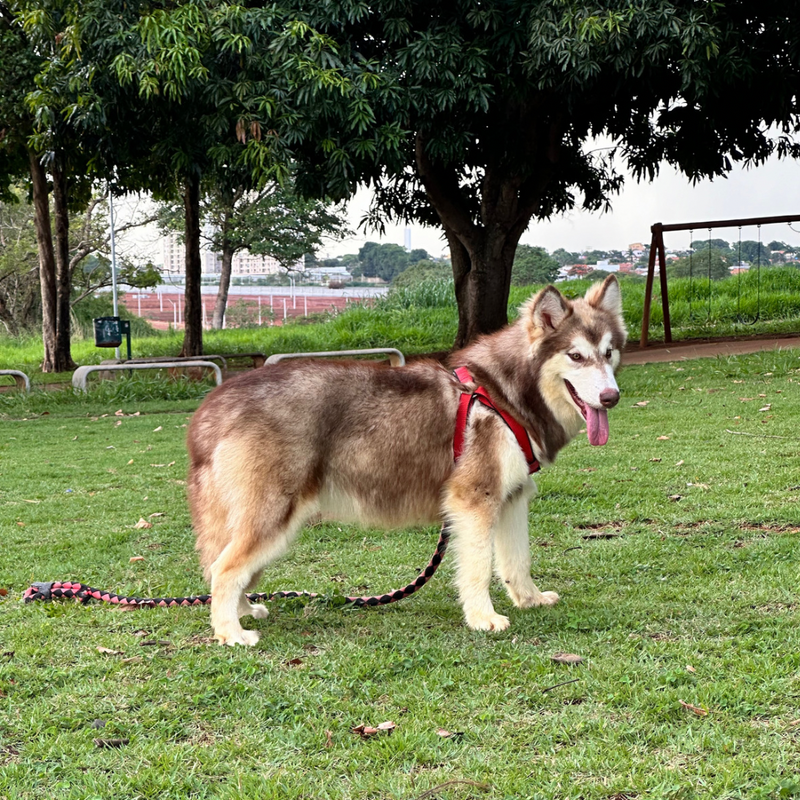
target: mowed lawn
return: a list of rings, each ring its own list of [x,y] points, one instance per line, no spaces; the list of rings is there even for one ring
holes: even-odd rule
[[[20,597],[31,581],[72,579],[122,593],[156,595],[204,592],[185,497],[185,428],[198,401],[78,399],[1,399],[0,432],[0,596],[0,798],[192,798],[413,800],[417,798],[800,798],[800,587],[800,357],[787,353],[628,368],[619,375],[624,398],[610,414],[611,442],[593,449],[583,436],[563,451],[556,465],[537,476],[540,494],[530,507],[535,582],[562,595],[555,609],[518,611],[495,585],[496,608],[513,620],[510,630],[493,636],[464,628],[448,561],[420,594],[384,609],[341,609],[335,595],[384,591],[406,583],[425,565],[435,545],[438,530],[368,531],[330,523],[306,529],[293,550],[265,574],[261,589],[307,589],[333,597],[333,601],[272,603],[269,620],[244,622],[264,634],[256,649],[227,649],[212,643],[207,608],[124,611],[101,603],[22,604]],[[395,730],[363,738],[352,728],[394,721]],[[551,660],[556,653],[578,654],[584,661],[572,667]]]

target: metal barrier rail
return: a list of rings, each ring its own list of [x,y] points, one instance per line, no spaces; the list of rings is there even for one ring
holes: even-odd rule
[[[194,367],[206,368],[214,370],[217,385],[222,384],[222,372],[219,366],[211,361],[197,360],[178,361],[151,363],[134,363],[91,365],[78,367],[74,372],[72,378],[72,387],[86,393],[87,389],[87,378],[92,372],[130,370],[175,368],[182,369]]]
[[[371,349],[332,351],[309,352],[301,353],[290,353],[274,354],[266,359],[265,365],[274,364],[286,359],[295,358],[334,357],[365,355],[388,355],[391,366],[405,366],[405,358],[401,351],[395,348],[373,348]]]
[[[22,371],[10,369],[0,369],[0,376],[4,375],[12,377],[14,380],[17,388],[26,392],[29,393],[31,388],[29,377]]]

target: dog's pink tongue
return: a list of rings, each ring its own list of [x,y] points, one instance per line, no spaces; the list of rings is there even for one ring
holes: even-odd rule
[[[596,446],[601,446],[607,443],[609,436],[609,427],[606,409],[596,409],[588,406],[586,407],[587,413],[586,418],[588,439],[591,445]]]

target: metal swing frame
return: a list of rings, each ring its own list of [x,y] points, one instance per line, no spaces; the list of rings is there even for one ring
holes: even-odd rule
[[[772,224],[790,223],[800,221],[800,214],[780,216],[707,221],[673,224],[654,223],[651,227],[651,237],[645,293],[641,334],[639,346],[642,350],[649,346],[649,332],[656,258],[659,264],[659,276],[664,329],[664,343],[669,345],[673,341],[671,328],[666,270],[666,256],[664,244],[664,232],[690,231],[701,228],[709,229],[754,225],[758,226]]]

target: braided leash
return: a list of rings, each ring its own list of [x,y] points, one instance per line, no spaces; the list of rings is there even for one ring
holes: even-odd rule
[[[28,602],[75,598],[85,603],[92,599],[113,604],[137,608],[192,606],[209,605],[213,601],[210,594],[182,597],[160,598],[141,598],[121,596],[109,591],[96,589],[81,583],[67,581],[63,582],[45,582],[33,583],[23,594],[23,601]],[[450,532],[447,525],[443,525],[435,551],[428,564],[413,582],[400,589],[376,596],[348,596],[344,598],[345,605],[357,607],[386,605],[400,600],[413,594],[421,588],[433,577],[444,557],[450,537]],[[280,591],[271,593],[251,593],[246,595],[250,602],[266,602],[271,600],[303,597],[313,599],[325,597],[317,593],[298,591]]]

